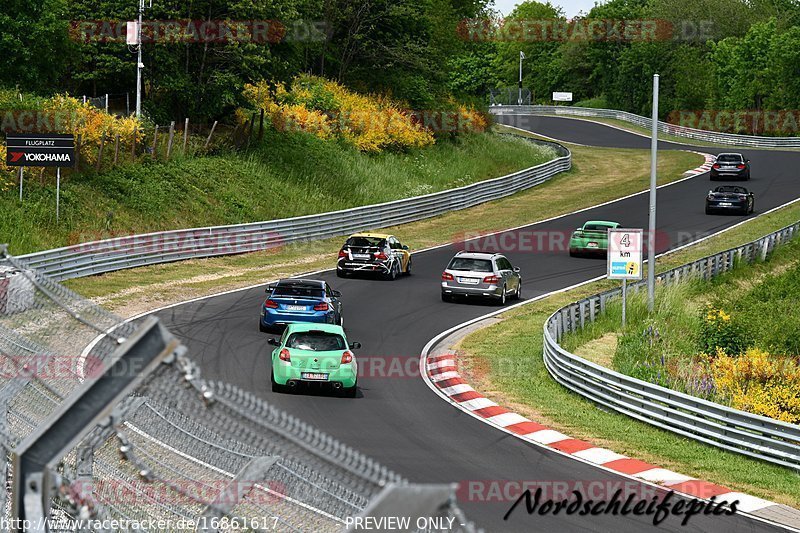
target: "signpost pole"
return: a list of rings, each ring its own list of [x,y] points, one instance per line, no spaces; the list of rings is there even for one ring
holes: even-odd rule
[[[56,222],[59,223],[60,209],[60,167],[57,167],[57,180],[56,203]]]
[[[627,296],[627,279],[623,279],[622,282],[622,325],[624,329],[626,322],[626,318]]]
[[[25,167],[20,166],[19,169],[19,199],[21,203],[23,199],[23,168]]]
[[[659,83],[659,75],[654,73],[653,80],[653,101],[652,118],[651,141],[651,162],[649,206],[648,247],[648,311],[652,312],[654,308],[655,266],[655,244],[657,177],[657,153],[658,131],[657,127],[658,119]]]

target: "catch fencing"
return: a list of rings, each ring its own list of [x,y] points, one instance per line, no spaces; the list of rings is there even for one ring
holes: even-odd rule
[[[244,253],[269,249],[295,242],[322,239],[370,229],[387,227],[421,220],[505,197],[540,184],[571,168],[571,153],[559,144],[540,141],[530,141],[556,150],[556,158],[543,164],[504,176],[453,189],[416,197],[333,212],[255,223],[168,231],[96,241],[20,256],[31,267],[56,280],[62,280],[136,267],[183,260]]]
[[[658,121],[657,128],[659,132],[677,137],[717,144],[757,148],[800,148],[800,137],[774,137],[732,134],[697,129]],[[614,119],[630,123],[650,130],[652,126],[652,119],[624,111],[604,109],[585,108],[570,106],[526,106],[493,106],[489,108],[490,113],[497,115],[545,115],[582,117]]]
[[[400,475],[252,394],[230,385],[202,379],[198,368],[179,347],[150,373],[132,366],[124,372],[145,375],[137,388],[117,404],[105,406],[106,417],[94,426],[54,464],[46,467],[52,485],[41,507],[28,476],[20,474],[18,458],[34,434],[57,423],[58,414],[91,382],[100,380],[118,352],[133,343],[150,318],[128,323],[58,284],[17,259],[0,252],[0,280],[13,274],[15,283],[1,284],[0,302],[17,302],[0,312],[0,401],[4,416],[0,417],[0,446],[9,460],[0,461],[1,473],[16,490],[5,491],[5,514],[18,512],[13,506],[24,499],[25,519],[48,517],[55,521],[46,531],[128,531],[124,526],[105,528],[95,525],[117,519],[118,524],[145,524],[160,520],[169,526],[141,526],[140,531],[297,531],[342,532],[350,516],[375,516],[376,502],[390,500],[398,513],[423,508],[433,517],[454,518],[457,532],[475,532],[456,505],[453,486],[411,485]],[[407,496],[426,491],[435,495],[422,506],[407,504]],[[80,528],[67,520],[92,519]]]
[[[671,432],[730,451],[800,470],[800,426],[745,412],[624,375],[584,359],[563,349],[559,343],[566,333],[578,331],[605,311],[608,301],[621,297],[621,289],[614,289],[578,301],[556,311],[544,324],[544,360],[547,370],[557,382],[594,403]],[[667,271],[657,276],[657,282],[664,286],[695,278],[710,279],[732,269],[736,264],[764,259],[778,246],[796,237],[800,231],[800,221],[752,242]],[[629,290],[638,291],[647,287],[643,281],[629,285]]]

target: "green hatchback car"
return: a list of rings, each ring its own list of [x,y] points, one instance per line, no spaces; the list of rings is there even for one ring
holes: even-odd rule
[[[606,255],[608,248],[608,230],[620,227],[620,223],[609,221],[586,221],[582,227],[576,229],[571,236],[569,246],[569,252],[571,256],[590,255]]]
[[[272,364],[271,381],[273,393],[288,390],[295,391],[302,384],[317,384],[330,387],[348,397],[356,397],[358,369],[356,359],[352,351],[361,347],[360,343],[348,343],[343,329],[340,325],[305,323],[292,323],[287,325],[280,339],[270,338],[267,343],[275,347],[271,356]]]

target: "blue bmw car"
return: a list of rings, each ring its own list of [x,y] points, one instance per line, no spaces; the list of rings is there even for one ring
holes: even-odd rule
[[[298,279],[286,279],[278,282],[267,287],[266,292],[268,296],[262,305],[259,327],[261,332],[270,332],[291,323],[321,323],[343,325],[342,306],[340,299],[341,293],[332,289],[325,281]]]

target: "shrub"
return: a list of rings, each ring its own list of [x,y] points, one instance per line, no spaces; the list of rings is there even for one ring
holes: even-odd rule
[[[730,355],[740,355],[747,347],[746,335],[742,327],[732,319],[732,317],[721,308],[717,308],[712,305],[708,305],[700,312],[699,348],[703,353],[712,355],[720,351]]]
[[[796,359],[772,356],[768,353],[752,347],[739,357],[731,357],[720,350],[711,366],[716,387],[720,396],[729,402],[732,407],[776,419],[792,423],[800,423],[800,366]]]

